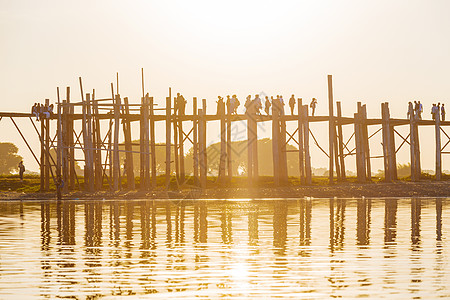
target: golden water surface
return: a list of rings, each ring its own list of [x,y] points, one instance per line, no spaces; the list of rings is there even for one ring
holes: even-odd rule
[[[289,298],[362,297],[417,298],[450,297],[450,277],[448,239],[448,225],[450,221],[449,199],[303,199],[299,200],[244,200],[224,201],[200,200],[178,201],[174,200],[74,201],[17,201],[0,202],[0,298],[68,298],[79,299],[103,297],[112,298],[235,298],[257,298],[284,297]]]

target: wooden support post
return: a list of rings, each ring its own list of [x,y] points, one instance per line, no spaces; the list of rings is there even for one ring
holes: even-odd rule
[[[416,140],[415,147],[416,168],[417,176],[418,180],[420,180],[421,176],[421,171],[420,152],[420,147],[419,130],[418,121],[418,117],[416,114],[414,123],[415,131],[415,142]]]
[[[114,123],[113,154],[113,169],[113,190],[117,192],[120,188],[120,182],[119,184],[120,176],[120,168],[119,145],[119,140],[120,118],[120,112],[121,100],[120,95],[115,95],[114,112]]]
[[[87,113],[87,105],[82,92],[82,117],[83,115],[82,124],[83,143],[84,145],[83,149],[84,151],[84,170],[83,174],[84,182],[84,188],[85,190],[89,190],[89,181],[90,177],[89,172],[89,168],[90,164],[89,159],[89,153],[88,149],[89,145],[88,139],[89,139],[88,135],[87,122],[88,124]]]
[[[390,151],[389,153],[390,148],[389,127],[389,119],[387,114],[386,103],[381,103],[382,125],[382,138],[383,142],[382,143],[383,149],[384,167],[385,181],[391,182],[392,178],[392,173],[390,169]]]
[[[355,141],[356,155],[356,161],[357,177],[359,182],[365,182],[366,179],[365,162],[364,148],[362,130],[362,121],[361,104],[362,103],[358,102],[358,112],[354,114]]]
[[[416,181],[418,180],[417,176],[416,159],[416,154],[415,150],[416,146],[415,147],[416,139],[415,141],[416,134],[415,136],[414,117],[415,113],[414,112],[413,103],[409,102],[408,110],[410,125],[410,151],[411,181]]]
[[[200,184],[201,188],[205,189],[206,188],[207,180],[207,170],[205,158],[206,158],[206,147],[205,143],[206,139],[206,129],[205,127],[206,123],[205,119],[204,110],[199,108],[198,112],[199,118],[199,156],[200,178]]]
[[[193,153],[193,168],[194,184],[197,184],[199,181],[199,157],[198,152],[199,154],[198,144],[199,140],[198,139],[198,115],[197,102],[197,98],[193,96]]]
[[[58,116],[57,123],[57,151],[56,174],[56,181],[57,199],[60,200],[62,199],[62,173],[61,175],[62,169],[62,158],[63,154],[62,151],[63,147],[62,128],[62,110],[59,92],[59,88],[57,88],[57,118]]]
[[[275,186],[280,186],[280,169],[279,138],[280,133],[279,120],[279,114],[280,110],[278,101],[274,101],[272,105],[272,140],[273,162],[273,168],[274,182]]]
[[[88,154],[86,164],[88,166],[87,171],[87,175],[88,179],[87,184],[89,192],[94,192],[95,188],[94,179],[94,152],[92,138],[92,122],[91,101],[89,92],[86,96],[86,108],[87,130],[87,139],[84,141],[85,145],[85,150]],[[86,182],[86,177],[85,180]]]
[[[259,176],[258,159],[258,147],[257,126],[257,122],[256,117],[257,119],[256,111],[253,115],[252,127],[253,143],[252,147],[253,163],[253,181],[258,181]]]
[[[145,153],[145,122],[146,124],[144,112],[145,114],[145,98],[146,100],[145,96],[141,97],[140,118],[139,120],[140,124],[139,129],[140,137],[139,141],[140,156],[139,154],[140,160],[140,188],[141,192],[146,190],[145,181],[146,181],[145,174],[145,164],[146,166],[145,158],[146,160]]]
[[[45,166],[46,162],[45,139],[45,124],[43,120],[41,118],[41,126],[40,131],[41,129],[40,138],[40,147],[41,145],[40,153],[41,151],[40,160],[40,191],[42,192],[46,191],[45,184]]]
[[[50,159],[50,152],[49,154],[50,148],[50,122],[49,118],[44,117],[44,120],[40,120],[45,124],[45,135],[44,139],[45,143],[45,170],[44,168],[45,176],[45,190],[47,191],[49,190],[50,180],[50,170],[51,166]],[[45,106],[49,108],[49,99],[45,99]]]
[[[250,187],[253,183],[253,139],[252,124],[251,126],[253,116],[251,114],[252,106],[254,105],[250,105],[247,109],[246,113],[247,123],[247,156],[248,160],[247,161],[247,171],[248,183]]]
[[[297,123],[298,128],[297,133],[298,131],[298,138],[299,160],[299,170],[300,184],[305,184],[305,176],[304,159],[304,155],[303,134],[303,130],[304,132],[303,123],[303,114],[302,109],[303,105],[302,102],[302,98],[298,98],[297,105],[298,103],[298,125]]]
[[[150,155],[146,157],[150,157],[151,163],[151,185],[153,189],[156,189],[157,184],[156,177],[157,176],[156,171],[156,149],[155,130],[154,109],[154,101],[153,97],[149,97],[150,125]],[[147,169],[149,161],[147,158]]]
[[[127,188],[130,190],[134,190],[135,188],[134,170],[133,153],[131,134],[131,126],[129,118],[130,114],[128,98],[124,96],[124,105],[125,115],[123,121],[124,138],[125,148],[126,153],[125,154],[126,158],[125,159],[125,165],[126,169],[125,169],[127,180]]]
[[[309,185],[312,184],[312,177],[311,162],[309,144],[309,122],[308,109],[308,105],[304,105],[302,109],[303,129],[303,136],[304,140],[303,141],[304,148],[305,170],[305,184]]]
[[[362,105],[362,133],[364,150],[365,162],[366,180],[372,181],[371,180],[371,164],[370,157],[369,138],[368,133],[367,116],[367,112],[366,105]]]
[[[69,140],[68,125],[69,121],[68,117],[69,113],[69,108],[66,100],[63,100],[62,107],[62,116],[61,114],[62,122],[61,126],[62,134],[62,169],[63,193],[67,193],[69,188],[69,152],[68,150]]]
[[[166,189],[168,189],[170,184],[171,174],[171,165],[170,167],[171,161],[171,118],[172,120],[171,113],[171,97],[167,97],[166,100],[166,175],[165,173],[166,178],[165,183]]]
[[[227,170],[228,180],[231,184],[232,177],[233,175],[232,160],[232,145],[231,124],[231,109],[230,105],[231,105],[230,101],[226,101],[226,106],[227,110],[226,111],[227,115],[226,124],[226,148]]]
[[[345,163],[343,135],[342,124],[342,119],[341,102],[339,101],[336,103],[337,107],[337,123],[338,143],[338,153],[335,154],[339,156],[340,171],[341,179],[341,180],[345,180],[346,178],[346,174]]]
[[[178,123],[179,142],[178,143],[179,152],[178,156],[179,162],[179,171],[180,173],[179,178],[179,182],[184,184],[185,180],[185,173],[184,152],[184,147],[183,122],[184,114],[182,115],[179,114]]]
[[[77,175],[75,169],[75,161],[74,138],[74,123],[73,118],[74,110],[74,106],[70,104],[70,87],[66,87],[66,99],[68,107],[68,116],[66,116],[67,120],[67,139],[68,155],[69,173],[68,188],[72,191],[75,187],[75,183]]]
[[[394,126],[391,124],[390,119],[389,103],[387,102],[386,101],[385,106],[386,120],[388,128],[388,135],[389,141],[388,145],[389,167],[391,174],[390,176],[391,180],[397,180],[397,171],[396,156],[395,137],[394,130]]]
[[[108,143],[108,158],[109,176],[110,180],[109,181],[109,188],[112,192],[113,188],[114,190],[113,185],[114,185],[113,180],[113,141],[112,143],[113,138],[112,133],[113,129],[113,125],[114,113],[111,109],[110,114],[111,116],[109,124]],[[115,101],[113,97],[113,106]]]
[[[95,190],[101,190],[103,186],[103,175],[102,158],[101,151],[102,143],[100,123],[99,117],[99,113],[98,102],[93,99],[93,116],[94,114],[93,121],[93,129],[95,145],[94,155],[95,167]]]
[[[334,149],[335,135],[334,112],[333,113],[334,105],[333,95],[332,82],[332,75],[328,75],[327,77],[328,81],[328,93],[329,115],[329,184],[333,184],[334,178]]]
[[[440,181],[442,178],[442,174],[441,159],[442,155],[441,154],[441,150],[440,123],[440,112],[438,111],[435,115],[435,133],[436,149],[435,172],[435,176],[436,180]]]
[[[280,120],[280,127],[279,144],[280,150],[279,148],[280,160],[279,160],[281,167],[280,169],[281,173],[280,180],[283,185],[289,184],[288,183],[287,158],[286,135],[286,123],[284,111],[284,106],[279,107],[283,112],[280,117],[279,122]]]
[[[218,181],[221,185],[225,183],[226,168],[225,168],[227,156],[226,131],[226,126],[225,103],[221,103],[218,111],[218,115],[220,119],[220,151],[219,172]]]
[[[178,136],[179,138],[178,131],[178,123],[179,115],[179,111],[176,106],[176,101],[174,104],[175,107],[172,122],[173,126],[174,142],[173,148],[174,146],[174,151],[173,149],[174,155],[175,173],[177,182],[179,185],[180,181],[180,177],[179,160],[178,153],[179,155],[179,149]]]

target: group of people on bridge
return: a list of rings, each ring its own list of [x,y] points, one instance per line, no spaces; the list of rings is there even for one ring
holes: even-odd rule
[[[36,116],[36,120],[38,121],[45,118],[49,118],[53,116],[53,112],[54,106],[53,104],[47,105],[42,104],[38,103],[34,103],[33,107],[32,105],[31,113]]]
[[[227,107],[227,113],[232,114],[237,114],[237,110],[240,105],[240,101],[238,99],[236,95],[227,95],[226,103],[223,97],[218,96],[217,107],[217,115],[225,113],[224,108]],[[264,111],[266,115],[270,115],[271,107],[273,114],[275,107],[280,115],[284,115],[285,113],[284,109],[285,103],[282,95],[277,95],[269,97],[270,96],[265,96],[264,107]],[[263,104],[260,95],[256,94],[252,100],[251,94],[247,96],[244,105],[246,113],[253,113],[258,115],[262,115]],[[290,108],[291,115],[294,115],[294,111],[297,100],[293,94],[289,100],[288,104]],[[310,105],[311,111],[311,115],[314,116],[317,103],[317,98],[312,98]]]
[[[407,117],[408,119],[412,117],[413,118],[420,120],[422,119],[423,107],[423,106],[420,101],[414,101],[414,103],[410,102],[408,102],[408,106]],[[440,116],[440,121],[445,121],[445,115],[446,113],[444,105],[439,102],[438,101],[437,106],[434,102],[432,105],[431,111],[432,119],[436,121],[436,118]]]

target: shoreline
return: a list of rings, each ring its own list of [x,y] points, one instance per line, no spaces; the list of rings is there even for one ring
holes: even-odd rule
[[[96,200],[100,199],[115,200],[138,199],[183,199],[187,200],[202,199],[215,199],[219,200],[230,199],[240,199],[244,198],[253,199],[259,199],[302,198],[306,197],[319,198],[359,198],[363,197],[370,198],[436,197],[450,197],[450,181],[421,181],[417,182],[401,181],[390,183],[379,182],[373,183],[350,183],[348,182],[329,185],[291,186],[281,187],[266,187],[244,188],[240,187],[228,188],[211,188],[203,190],[197,189],[186,189],[170,191],[159,190],[146,192],[136,191],[125,191],[115,192],[103,191],[95,193],[82,192],[78,191],[63,195],[63,200],[87,200],[91,199]],[[11,200],[56,200],[56,192],[34,193],[27,193],[11,191],[2,191],[0,194],[0,201]]]

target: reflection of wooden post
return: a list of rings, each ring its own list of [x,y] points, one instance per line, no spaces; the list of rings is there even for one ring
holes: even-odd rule
[[[304,148],[305,170],[305,184],[310,185],[312,182],[311,160],[310,158],[309,139],[309,130],[308,109],[308,105],[304,105],[302,110],[303,126],[303,135],[304,139],[303,142]]]
[[[127,187],[128,189],[133,190],[135,189],[134,169],[132,141],[131,138],[131,127],[129,117],[130,117],[130,113],[128,99],[126,96],[124,99],[125,113],[124,120],[123,118],[124,138],[126,155],[126,165]],[[148,140],[146,144],[148,146]]]
[[[166,178],[165,182],[166,188],[167,190],[169,188],[171,173],[171,166],[170,168],[171,160],[171,97],[167,97],[166,100],[166,175],[165,173]]]
[[[328,75],[327,77],[328,81],[328,86],[329,120],[329,184],[333,184],[334,178],[334,151],[335,133],[334,114],[333,110],[334,106],[333,96],[332,83],[332,75]]]
[[[305,175],[304,160],[304,156],[303,135],[303,125],[302,98],[298,98],[298,103],[297,101],[298,107],[298,139],[299,159],[299,170],[300,184],[304,184],[305,182]]]
[[[438,111],[435,115],[435,129],[436,153],[435,172],[436,180],[441,180],[442,178],[441,157],[441,147],[440,126],[440,112]]]
[[[194,181],[195,185],[197,183],[199,179],[198,168],[199,159],[198,154],[199,150],[198,149],[198,118],[197,103],[197,99],[195,96],[193,99],[193,153],[193,169]]]
[[[341,102],[339,101],[335,104],[337,104],[337,122],[338,142],[338,150],[339,152],[335,155],[339,155],[339,159],[341,180],[345,180],[346,179],[346,175],[345,164],[343,136],[342,123],[342,119]]]
[[[114,112],[114,130],[113,145],[114,143],[113,150],[113,190],[118,191],[120,187],[119,183],[120,177],[120,168],[119,145],[119,139],[120,117],[120,112],[121,100],[119,95],[115,95]]]
[[[154,190],[155,189],[157,184],[156,177],[157,176],[156,171],[156,150],[155,131],[154,108],[154,101],[153,97],[148,98],[148,93],[146,98],[150,100],[146,102],[150,105],[146,108],[148,109],[150,113],[150,147],[149,151],[146,152],[147,158],[147,168],[149,168],[150,166],[150,161],[151,159],[151,186]],[[150,179],[148,176],[147,179],[147,188],[150,184]],[[146,175],[149,176],[150,174]]]

